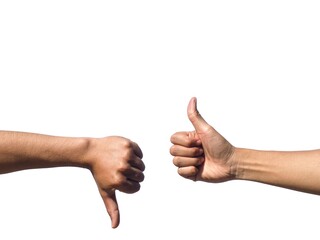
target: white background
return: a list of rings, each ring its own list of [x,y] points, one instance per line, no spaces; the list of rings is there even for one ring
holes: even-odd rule
[[[188,181],[178,175],[169,153],[170,137],[174,132],[193,129],[185,114],[189,98],[197,96],[199,110],[206,119],[211,124],[235,146],[258,149],[289,150],[315,149],[320,147],[319,81],[320,77],[320,4],[316,1],[118,1],[73,1],[69,0],[47,1],[10,1],[0,1],[0,129],[5,130],[27,131],[53,135],[97,137],[120,135],[137,142],[143,150],[146,167],[145,178],[140,191],[134,194],[117,193],[121,214],[121,222],[118,229],[111,229],[109,219],[89,171],[75,168],[61,168],[23,171],[0,176],[0,239],[19,239],[234,239],[319,239],[320,197],[253,182],[238,181],[216,184]]]

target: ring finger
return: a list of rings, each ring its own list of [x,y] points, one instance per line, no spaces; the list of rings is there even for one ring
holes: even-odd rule
[[[173,164],[178,167],[196,166],[197,166],[201,165],[204,161],[204,157],[193,157],[195,158],[183,157],[177,156],[173,158]]]

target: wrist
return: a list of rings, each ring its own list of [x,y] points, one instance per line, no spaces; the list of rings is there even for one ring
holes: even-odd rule
[[[72,139],[73,144],[70,145],[68,160],[68,161],[67,165],[79,167],[84,168],[90,168],[91,164],[90,159],[88,156],[89,151],[92,140],[91,138],[76,138]]]
[[[274,178],[272,171],[277,168],[275,168],[275,162],[270,160],[270,151],[261,151],[249,149],[238,148],[233,155],[234,159],[234,166],[233,168],[235,179],[242,180],[260,181],[264,181],[263,178],[268,177]]]
[[[234,148],[233,154],[232,155],[230,159],[231,167],[230,166],[231,172],[231,177],[232,175],[234,180],[244,179],[244,175],[245,169],[243,164],[242,164],[244,159],[248,158],[248,153],[246,149],[238,148]]]
[[[79,162],[80,166],[80,167],[89,169],[90,170],[92,169],[93,163],[92,148],[93,150],[96,140],[95,138],[84,137],[86,138],[81,138],[79,141],[79,148],[82,149],[78,152],[81,152],[81,157]]]

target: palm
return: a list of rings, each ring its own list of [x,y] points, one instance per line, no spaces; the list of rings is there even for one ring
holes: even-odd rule
[[[199,170],[196,176],[196,180],[199,180],[209,182],[220,182],[225,181],[231,178],[231,174],[229,160],[233,152],[233,146],[211,126],[205,121],[199,113],[197,109],[196,103],[196,99],[192,98],[188,106],[188,115],[189,119],[192,123],[195,128],[195,134],[197,134],[202,143],[202,147],[204,151],[204,160],[203,164],[198,167]]]
[[[207,182],[221,182],[230,179],[230,167],[228,161],[231,155],[232,155],[233,147],[230,143],[211,127],[204,133],[198,133],[199,138],[200,138],[202,143],[202,147],[204,151],[204,161],[202,165],[198,167],[199,171],[195,179]]]

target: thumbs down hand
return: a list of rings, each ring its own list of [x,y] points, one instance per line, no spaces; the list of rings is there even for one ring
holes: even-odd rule
[[[111,220],[113,229],[119,226],[120,220],[120,216],[118,204],[116,198],[116,190],[126,193],[133,193],[139,191],[140,187],[140,182],[144,181],[144,175],[143,173],[145,166],[142,160],[143,155],[141,150],[136,143],[122,137],[113,136],[99,139],[91,139],[85,159],[89,159],[88,164],[88,168],[90,169],[95,180],[104,203]]]

